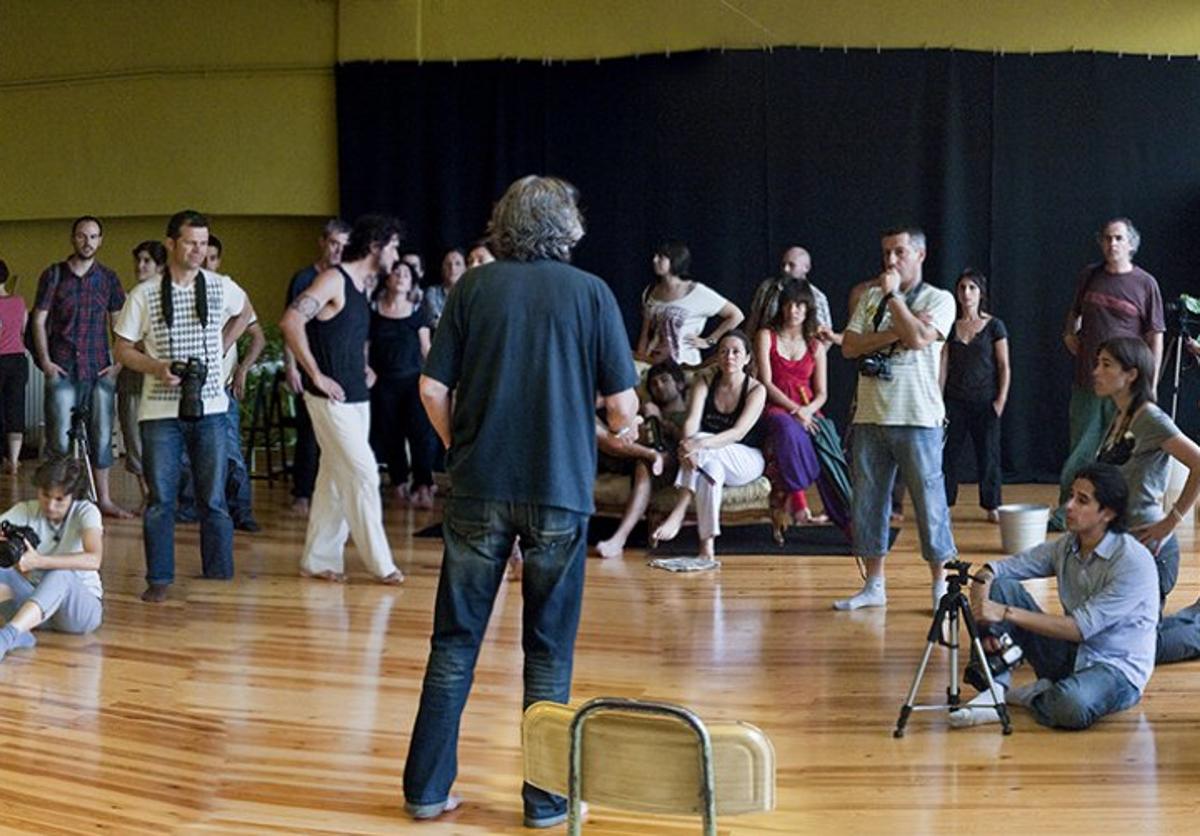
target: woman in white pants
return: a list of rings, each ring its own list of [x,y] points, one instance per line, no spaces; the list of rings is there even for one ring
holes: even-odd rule
[[[694,495],[701,557],[712,558],[715,554],[715,539],[720,533],[719,518],[723,487],[748,484],[763,474],[765,465],[761,449],[761,429],[758,424],[766,399],[766,388],[746,372],[752,356],[751,341],[741,330],[732,330],[722,337],[717,348],[717,371],[710,382],[699,376],[695,378],[689,396],[688,412],[678,450],[680,469],[676,480],[679,496],[671,512],[651,536],[651,543],[673,539],[680,529]]]
[[[39,467],[33,481],[38,490],[38,499],[19,503],[0,515],[13,539],[0,534],[3,549],[2,562],[14,564],[0,570],[0,612],[8,620],[0,630],[0,660],[11,650],[34,647],[33,629],[44,624],[58,631],[79,634],[92,632],[100,626],[103,617],[102,588],[98,570],[103,556],[101,511],[92,502],[80,498],[87,475],[80,461],[55,457]]]

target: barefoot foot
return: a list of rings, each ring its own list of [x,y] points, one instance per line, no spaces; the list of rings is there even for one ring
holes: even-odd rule
[[[128,510],[118,505],[111,501],[96,504],[103,516],[118,519],[130,519],[134,518],[134,514]]]
[[[615,536],[609,539],[599,542],[596,547],[596,551],[601,558],[610,558],[621,557],[623,553],[624,539],[619,539]]]
[[[388,575],[378,579],[380,583],[384,585],[395,586],[403,584],[405,580],[405,577],[401,571],[397,569]]]
[[[300,575],[306,578],[331,582],[336,583],[344,583],[346,580],[346,575],[332,570],[325,570],[317,572],[309,572],[302,569]]]

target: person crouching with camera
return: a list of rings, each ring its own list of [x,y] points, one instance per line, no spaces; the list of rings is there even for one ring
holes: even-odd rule
[[[0,516],[0,612],[8,621],[0,631],[0,660],[11,650],[32,647],[37,643],[31,631],[44,623],[61,632],[84,634],[96,630],[102,622],[102,586],[98,570],[103,558],[102,519],[98,506],[83,498],[87,475],[81,460],[55,457],[40,466],[32,479],[38,490],[38,498],[16,504]]]
[[[1011,688],[1009,671],[998,673],[997,684],[1007,703],[1025,706],[1043,726],[1076,730],[1086,729],[1102,717],[1137,704],[1154,668],[1159,607],[1158,577],[1152,555],[1124,526],[1129,492],[1121,471],[1114,465],[1097,462],[1077,471],[1065,506],[1068,534],[1001,561],[985,564],[971,588],[971,607],[976,620],[995,636],[1008,633],[1032,665],[1038,679],[1030,684]],[[1019,581],[1055,576],[1064,616],[1043,612]],[[996,711],[975,704],[992,702],[986,690],[965,706],[950,713],[950,722],[955,728],[997,721]]]
[[[154,603],[163,602],[174,579],[175,504],[180,480],[181,454],[186,449],[194,477],[200,524],[200,545],[203,577],[228,580],[233,574],[233,524],[225,502],[227,397],[222,384],[222,357],[227,346],[223,328],[246,304],[246,294],[230,277],[200,269],[207,252],[210,225],[204,215],[187,209],[172,216],[166,228],[167,268],[161,281],[142,282],[130,291],[116,323],[116,356],[123,365],[145,376],[138,419],[143,445],[143,468],[150,493],[143,521],[147,588],[141,599]],[[143,342],[144,352],[134,345]]]

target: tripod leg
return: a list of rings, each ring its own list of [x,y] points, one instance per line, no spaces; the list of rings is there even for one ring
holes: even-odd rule
[[[961,701],[958,677],[959,626],[958,621],[959,608],[963,605],[963,596],[960,591],[951,605],[947,614],[949,625],[947,643],[949,650],[949,684],[947,690],[947,700],[950,711],[959,705]]]
[[[975,620],[969,608],[964,606],[963,617],[966,624],[973,652],[983,671],[988,685],[988,689],[1002,726],[1002,733],[1007,736],[1013,732],[1006,704],[1000,698],[990,667],[987,662],[985,653]]]
[[[916,697],[930,657],[937,642],[931,639],[927,645],[904,704],[901,709],[897,723],[893,733],[894,738],[903,737],[905,727],[916,701]]]

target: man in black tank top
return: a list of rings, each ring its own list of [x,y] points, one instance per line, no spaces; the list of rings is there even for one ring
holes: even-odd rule
[[[355,222],[341,264],[321,272],[309,287],[290,304],[279,326],[302,374],[305,400],[321,455],[300,569],[304,576],[338,582],[344,581],[344,545],[348,528],[369,571],[384,584],[399,584],[405,579],[394,563],[383,526],[377,462],[368,442],[370,425],[369,390],[375,376],[365,362],[370,313],[365,291],[368,280],[381,272],[388,273],[398,257],[399,225],[393,218],[366,216]]]

